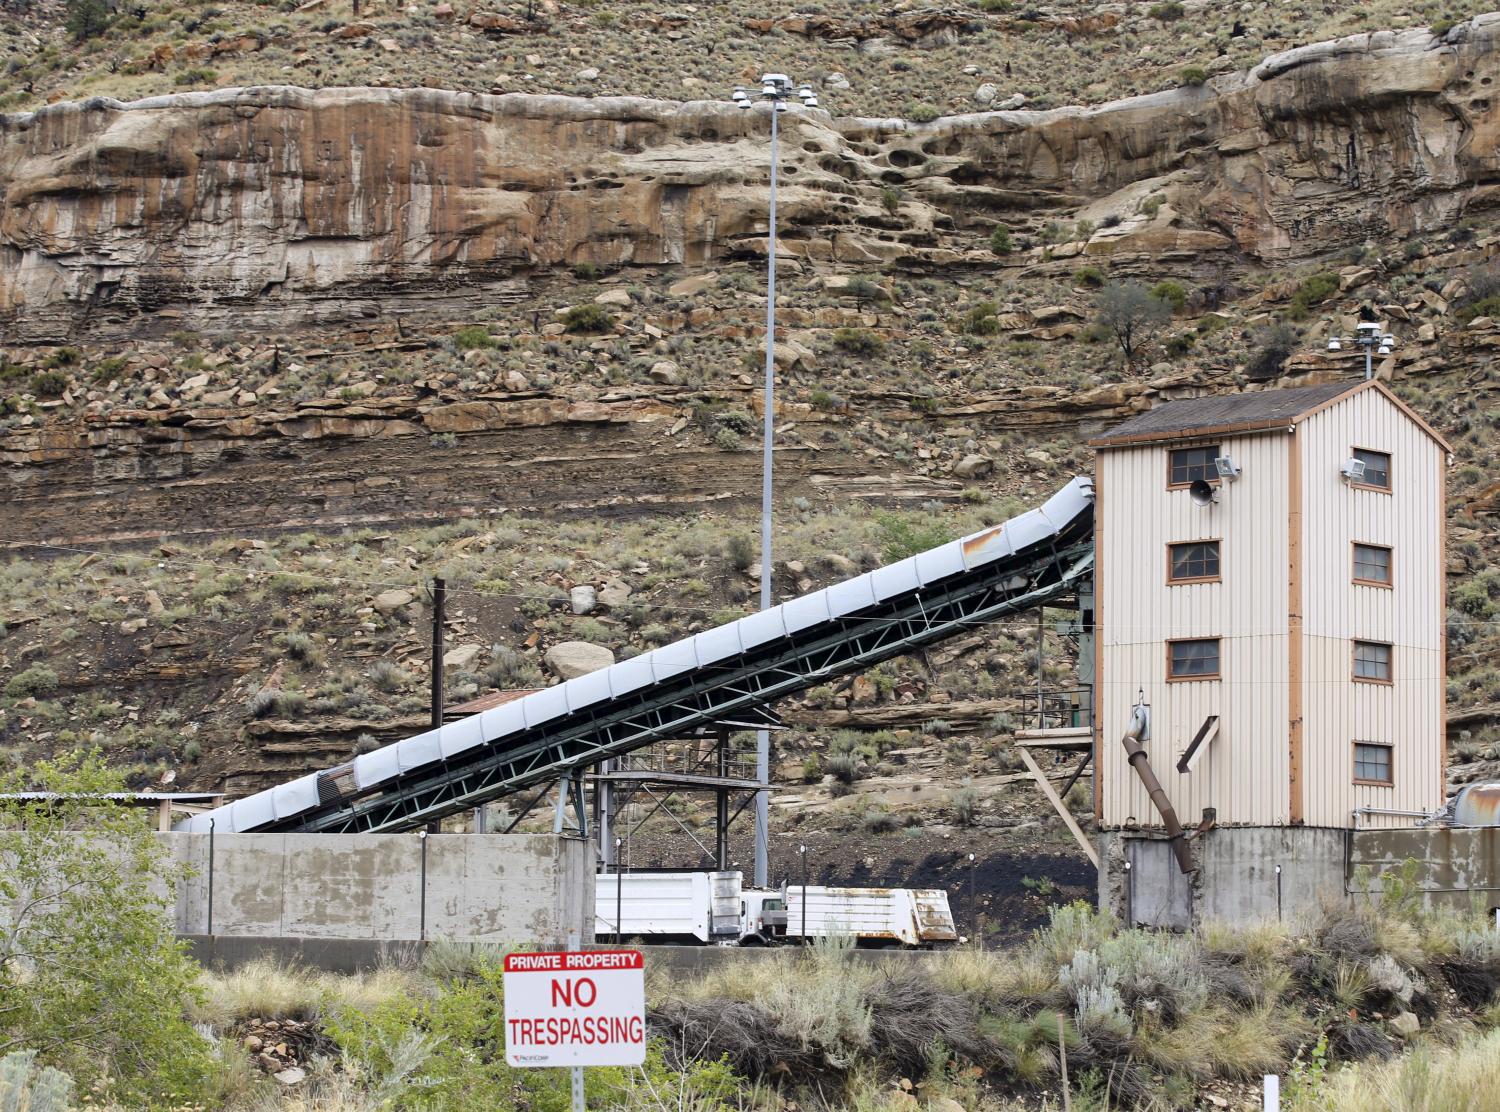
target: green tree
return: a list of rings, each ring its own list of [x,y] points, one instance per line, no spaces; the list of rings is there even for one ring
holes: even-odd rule
[[[1128,363],[1134,363],[1147,342],[1171,316],[1172,310],[1168,302],[1154,295],[1137,282],[1108,282],[1101,290],[1097,304],[1099,322],[1115,339]]]
[[[201,1091],[210,1071],[209,1045],[190,1025],[186,1008],[198,997],[198,969],[175,938],[169,907],[173,870],[142,811],[131,811],[101,796],[122,786],[97,754],[86,753],[0,775],[0,797],[29,790],[54,793],[43,799],[0,799],[0,1055],[25,1048],[84,1082],[99,1082],[119,1102],[131,1107],[177,1104]]]
[[[75,40],[82,41],[101,35],[107,30],[112,10],[108,0],[67,0],[65,22],[66,29]]]

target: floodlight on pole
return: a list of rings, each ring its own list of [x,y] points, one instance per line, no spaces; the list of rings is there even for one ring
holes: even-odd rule
[[[1361,321],[1356,324],[1355,333],[1352,337],[1331,336],[1327,343],[1327,350],[1334,353],[1341,352],[1346,344],[1353,344],[1363,349],[1365,354],[1365,380],[1373,379],[1373,355],[1387,356],[1392,353],[1396,340],[1392,334],[1385,332],[1379,322],[1369,321]]]
[[[774,359],[777,233],[778,115],[788,110],[794,90],[805,108],[817,108],[817,98],[810,84],[795,85],[789,75],[767,72],[760,80],[760,98],[770,103],[770,178],[768,224],[767,276],[767,311],[765,345],[760,583],[760,610],[773,606],[772,518],[774,429]],[[754,815],[754,852],[753,883],[759,888],[767,884],[769,849],[769,820],[768,793],[763,786],[756,791]],[[761,786],[770,782],[770,731],[763,729],[757,731],[756,779]],[[731,99],[740,109],[749,110],[755,101],[744,87],[735,87]]]

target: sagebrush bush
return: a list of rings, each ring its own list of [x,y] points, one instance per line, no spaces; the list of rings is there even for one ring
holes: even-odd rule
[[[561,320],[566,331],[572,333],[592,333],[612,331],[614,324],[613,317],[600,305],[593,303],[588,303],[570,307],[564,311]]]

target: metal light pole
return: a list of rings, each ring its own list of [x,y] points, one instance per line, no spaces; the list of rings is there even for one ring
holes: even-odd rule
[[[1351,343],[1363,348],[1365,353],[1365,379],[1370,380],[1373,376],[1373,354],[1390,355],[1396,339],[1390,334],[1384,332],[1379,322],[1361,321],[1356,325],[1354,337],[1330,337],[1327,347],[1330,352],[1340,352],[1345,343]]]
[[[760,95],[771,107],[770,190],[768,221],[769,238],[768,253],[767,316],[765,348],[761,545],[760,610],[772,607],[772,510],[773,486],[775,290],[776,270],[777,228],[778,116],[788,109],[793,90],[793,80],[785,74],[768,73],[762,77]],[[768,874],[769,832],[768,794],[763,787],[756,792],[753,882],[756,887],[766,887]],[[762,728],[757,733],[757,783],[768,784],[770,769],[770,733]],[[817,99],[810,85],[803,84],[795,91],[805,107],[817,107]],[[742,109],[750,109],[755,102],[743,87],[736,87],[731,98]]]
[[[807,895],[808,881],[807,845],[803,844],[798,846],[798,852],[801,858],[802,866],[801,929],[802,941],[805,946],[808,942],[807,933],[807,917],[808,899]]]

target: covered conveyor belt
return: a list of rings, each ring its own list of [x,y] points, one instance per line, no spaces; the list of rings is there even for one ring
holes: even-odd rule
[[[303,777],[179,823],[177,830],[232,832],[383,832],[407,830],[562,777],[578,775],[595,762],[761,711],[776,700],[953,635],[973,625],[1039,606],[1071,593],[1092,571],[1093,494],[1091,480],[1077,477],[1040,507],[987,530],[488,710],[356,757],[352,762]]]

